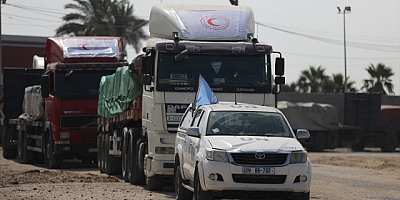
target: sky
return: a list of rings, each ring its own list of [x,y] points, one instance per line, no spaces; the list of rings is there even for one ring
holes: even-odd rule
[[[308,70],[309,66],[322,67],[328,76],[340,73],[344,75],[345,70],[344,47],[344,25],[345,23],[347,75],[350,77],[349,81],[355,81],[355,86],[359,91],[363,84],[363,80],[371,78],[365,68],[372,64],[382,63],[391,68],[395,75],[391,77],[396,96],[400,95],[400,0],[337,0],[333,1],[323,0],[239,0],[239,5],[252,8],[257,23],[255,33],[258,40],[271,45],[275,51],[279,51],[285,59],[285,75],[287,83],[297,82],[302,70]],[[1,4],[1,32],[5,35],[17,35],[49,37],[54,36],[56,28],[63,24],[62,16],[75,11],[71,9],[64,9],[64,5],[76,2],[71,0],[6,0],[6,4]],[[148,0],[144,1],[130,0],[130,3],[134,5],[134,15],[140,18],[148,20],[150,11],[153,5],[160,3],[174,3],[224,5],[230,5],[229,0],[204,0],[200,1],[188,0]],[[133,48],[128,46],[128,59],[129,63],[137,54]],[[351,12],[338,13],[337,6],[343,11],[346,6],[351,6]],[[146,41],[142,41],[140,46],[145,46]],[[147,25],[144,32],[149,33]]]

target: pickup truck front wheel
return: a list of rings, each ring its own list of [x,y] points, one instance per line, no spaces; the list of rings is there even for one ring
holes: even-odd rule
[[[194,182],[195,180],[194,189],[194,199],[197,200],[212,200],[214,199],[212,194],[211,191],[204,191],[201,186],[199,173],[197,169],[196,169],[195,173],[195,177]]]
[[[179,163],[177,163],[174,172],[174,180],[175,194],[176,200],[192,200],[193,196],[193,193],[185,188],[183,186],[183,179],[180,171],[180,167]]]

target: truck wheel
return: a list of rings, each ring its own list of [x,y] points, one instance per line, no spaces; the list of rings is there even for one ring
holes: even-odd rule
[[[133,149],[131,141],[129,141],[128,144],[128,178],[130,183],[136,185],[144,184],[145,182],[145,176],[143,172],[144,171],[141,171],[138,164],[138,160],[137,160],[139,156],[138,155],[133,153]]]
[[[97,165],[100,172],[101,173],[102,173],[101,166],[101,138],[100,140],[101,136],[101,132],[97,137]]]
[[[296,199],[299,200],[309,200],[310,198],[310,191],[306,193],[300,193],[299,196],[298,195]]]
[[[109,154],[110,140],[110,136],[107,134],[105,134],[105,170],[107,175],[120,175],[122,166],[121,165],[121,159],[117,158],[115,158],[111,155]]]
[[[365,143],[364,141],[356,140],[351,146],[351,150],[354,151],[363,151],[363,148],[364,150],[366,144]]]
[[[122,149],[122,153],[121,151],[122,157],[122,175],[125,182],[129,182],[128,170],[130,163],[129,164],[129,159],[128,155],[129,155],[127,151],[128,151],[127,137],[125,137],[123,138]]]
[[[7,159],[13,159],[18,155],[18,151],[17,148],[10,147],[12,146],[10,143],[10,142],[12,138],[12,132],[10,128],[4,127],[2,135],[2,143],[3,153],[3,157]]]
[[[100,159],[99,157],[100,165],[100,171],[101,173],[105,173],[105,157],[106,155],[105,150],[106,152],[105,147],[105,135],[103,132],[100,136]]]
[[[397,146],[398,142],[396,135],[393,133],[385,133],[383,138],[381,146],[381,150],[384,152],[394,152]]]
[[[174,173],[174,184],[175,194],[176,200],[192,200],[193,196],[193,193],[185,188],[183,186],[183,180],[180,169],[180,164],[178,163],[176,163]]]
[[[164,178],[163,178],[158,175],[155,175],[151,177],[147,177],[146,175],[146,180],[147,190],[154,191],[159,191],[163,189],[164,185]]]
[[[311,150],[313,151],[320,152],[324,150],[325,149],[326,141],[325,134],[322,132],[317,132],[311,136],[312,141]]]
[[[27,149],[28,143],[27,133],[24,131],[19,131],[22,132],[23,137],[23,144],[22,149],[23,153],[22,154],[22,158],[20,158],[24,164],[33,164],[35,160],[35,152],[32,151]]]
[[[331,131],[326,133],[326,148],[330,149],[334,149],[338,146],[339,142],[339,135],[337,131]]]
[[[212,200],[214,199],[212,194],[211,191],[204,191],[201,186],[199,173],[196,167],[194,182],[195,180],[194,187],[194,199],[197,200]]]
[[[63,161],[62,155],[56,154],[54,154],[54,151],[51,136],[50,134],[47,143],[47,156],[49,164],[49,168],[53,169],[57,169],[61,168]]]

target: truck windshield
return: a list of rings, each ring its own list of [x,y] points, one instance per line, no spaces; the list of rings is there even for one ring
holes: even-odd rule
[[[71,71],[67,70],[68,71],[56,71],[55,81],[56,85],[56,94],[58,99],[65,100],[83,100],[98,99],[99,86],[100,82],[102,76],[111,74],[115,72],[115,70],[75,70]]]
[[[233,111],[231,112],[211,112],[209,117],[207,131],[207,135],[223,135],[258,136],[281,137],[288,137],[292,138],[293,136],[288,125],[285,121],[282,115],[277,113],[255,112],[241,112]]]
[[[254,56],[246,55],[201,55],[191,54],[187,55],[183,61],[176,63],[174,58],[175,54],[160,53],[158,62],[157,85],[156,89],[159,91],[171,91],[180,90],[178,86],[192,88],[195,92],[197,89],[199,73],[201,74],[212,88],[219,88],[213,90],[216,92],[238,92],[238,88],[243,89],[239,92],[271,93],[271,80],[269,56],[261,55]]]

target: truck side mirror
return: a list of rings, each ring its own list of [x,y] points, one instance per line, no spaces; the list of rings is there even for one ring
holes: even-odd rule
[[[41,92],[42,98],[46,98],[49,97],[50,89],[50,87],[48,77],[47,75],[42,75],[41,78]]]
[[[308,139],[310,136],[310,134],[307,130],[303,129],[298,129],[296,135],[297,139],[299,140]]]
[[[190,127],[186,129],[186,134],[191,136],[198,137],[200,136],[199,128],[197,127]]]
[[[141,73],[144,74],[151,74],[152,72],[152,61],[153,57],[149,56],[143,56],[138,59],[138,67],[141,68]]]
[[[151,75],[149,74],[143,74],[141,77],[141,81],[142,85],[151,85]]]
[[[275,75],[279,76],[283,76],[284,74],[284,58],[278,57],[277,57],[275,61]]]
[[[280,84],[285,84],[285,77],[278,76],[280,77],[275,77],[274,83],[277,84],[282,85]]]

